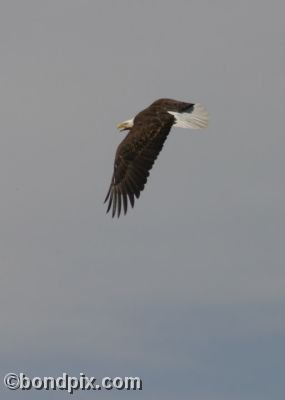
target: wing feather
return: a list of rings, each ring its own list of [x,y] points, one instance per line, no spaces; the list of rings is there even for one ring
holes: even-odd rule
[[[112,208],[112,218],[116,215],[119,217],[122,209],[122,200],[125,215],[127,213],[128,205],[128,199],[132,208],[135,202],[135,196],[138,200],[141,192],[144,188],[148,178],[149,172],[162,148],[174,121],[174,117],[167,113],[164,113],[164,120],[156,119],[150,123],[136,125],[136,119],[132,129],[118,147],[115,158],[113,177],[106,197],[104,202],[108,201],[107,212]]]

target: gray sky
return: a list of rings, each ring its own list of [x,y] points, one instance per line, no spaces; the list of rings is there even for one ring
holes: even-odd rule
[[[95,392],[97,398],[228,400],[264,400],[284,397],[285,301],[284,243],[285,201],[284,177],[285,7],[282,0],[155,1],[3,0],[0,6],[1,101],[0,170],[1,193],[0,210],[0,255],[1,269],[0,292],[1,336],[0,351],[1,398],[56,399],[71,398],[64,392],[12,392],[3,388],[2,379],[7,372],[24,372],[30,376],[59,375],[64,372],[97,376],[141,376],[145,386],[141,393]],[[131,117],[158,97],[170,97],[186,101],[200,101],[206,105],[211,116],[209,129],[201,131],[173,130],[152,172],[145,190],[133,210],[118,221],[106,216],[103,201],[111,178],[115,149],[124,136],[116,131],[116,123]],[[77,392],[73,399],[94,398],[93,392]]]

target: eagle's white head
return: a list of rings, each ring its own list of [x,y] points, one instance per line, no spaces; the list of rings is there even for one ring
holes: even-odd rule
[[[134,124],[134,119],[130,119],[125,121],[124,121],[118,124],[117,125],[117,129],[119,129],[121,131],[128,130],[132,128]]]

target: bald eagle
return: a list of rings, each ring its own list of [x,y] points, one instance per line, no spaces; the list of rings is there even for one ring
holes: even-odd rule
[[[112,218],[116,215],[120,216],[122,207],[126,215],[129,202],[133,208],[136,197],[138,199],[142,190],[143,190],[152,167],[163,146],[172,126],[184,128],[198,129],[207,127],[208,123],[208,114],[204,106],[198,103],[190,103],[178,101],[171,99],[159,99],[154,102],[148,107],[136,115],[133,119],[127,120],[117,125],[117,128],[121,131],[129,130],[128,134],[118,146],[115,157],[113,174],[110,186],[105,200],[105,204],[108,200],[107,213],[112,209]]]

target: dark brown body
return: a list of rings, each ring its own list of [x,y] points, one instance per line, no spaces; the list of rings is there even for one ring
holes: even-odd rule
[[[125,138],[120,144],[116,152],[112,181],[106,197],[105,202],[109,200],[108,205],[107,212],[112,208],[112,216],[120,216],[122,208],[127,212],[128,200],[133,208],[135,197],[139,198],[141,192],[144,188],[151,169],[175,121],[175,117],[167,112],[169,111],[182,112],[186,111],[191,113],[192,103],[181,102],[169,99],[160,99],[151,104],[149,107],[137,114],[134,120],[134,124]]]

